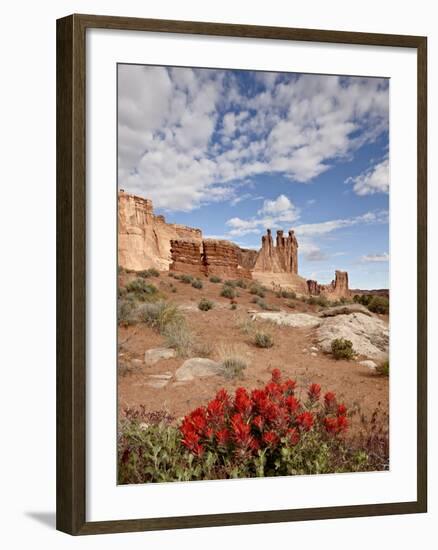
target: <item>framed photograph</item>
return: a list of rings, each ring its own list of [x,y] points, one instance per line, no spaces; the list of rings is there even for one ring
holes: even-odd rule
[[[72,15],[57,21],[57,529],[75,535],[426,512],[427,508],[426,378],[427,68],[426,37],[80,15]]]

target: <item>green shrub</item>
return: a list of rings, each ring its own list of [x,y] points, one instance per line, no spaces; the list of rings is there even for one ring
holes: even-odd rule
[[[378,365],[377,366],[375,370],[375,372],[379,375],[388,377],[389,375],[389,362],[388,360]]]
[[[202,311],[206,311],[210,310],[214,307],[214,303],[211,301],[205,298],[203,298],[199,301],[198,306],[198,308]]]
[[[224,284],[220,294],[222,297],[229,298],[231,299],[236,297],[236,292],[232,286],[226,285]]]
[[[247,367],[247,362],[243,359],[239,357],[229,357],[220,362],[224,370],[224,376],[229,379],[242,378],[243,372]]]
[[[196,279],[192,281],[191,286],[197,289],[201,289],[203,288],[203,284],[201,280],[200,279]]]
[[[252,284],[249,290],[251,294],[264,298],[265,296],[265,289],[262,285],[256,284]]]
[[[333,355],[335,359],[345,359],[349,360],[353,358],[354,354],[353,345],[351,341],[343,338],[339,338],[331,341],[331,350]]]
[[[190,356],[195,344],[194,336],[184,322],[175,322],[167,325],[163,333],[167,345],[175,350],[180,357],[186,357]]]
[[[117,319],[119,324],[131,324],[135,322],[136,318],[135,311],[136,309],[134,301],[129,299],[119,299],[117,304],[118,308]]]
[[[130,282],[126,285],[126,289],[128,293],[132,293],[135,297],[137,299],[141,301],[152,301],[158,298],[159,294],[158,289],[152,284],[148,283],[142,278],[136,278]]]
[[[216,276],[211,276],[209,279],[210,282],[213,283],[221,283],[222,281],[222,279],[220,277]]]
[[[258,347],[265,348],[269,348],[273,346],[274,344],[273,338],[271,334],[267,332],[261,331],[257,331],[254,335],[254,342]]]
[[[322,307],[328,307],[329,303],[328,299],[324,296],[322,295],[318,297],[316,301],[317,305],[321,306]]]
[[[388,314],[389,312],[389,301],[386,297],[382,296],[374,296],[371,300],[368,306],[368,309],[372,312],[382,314]]]
[[[138,315],[139,319],[154,328],[156,328],[161,334],[169,324],[180,324],[184,323],[184,317],[176,304],[163,301],[159,301],[161,302],[149,303],[144,304],[138,308]]]
[[[317,305],[318,303],[318,299],[316,297],[312,296],[311,296],[306,300],[307,304],[312,305]]]
[[[223,284],[225,286],[231,287],[234,288],[238,286],[237,283],[237,281],[231,280],[225,280]]]
[[[282,289],[276,293],[277,297],[281,298],[292,299],[296,299],[296,294],[294,291],[284,290],[286,289]]]
[[[191,283],[195,280],[194,279],[191,275],[183,274],[178,277],[178,278],[182,283],[189,284],[193,284]]]
[[[373,296],[369,294],[365,294],[363,295],[354,295],[353,300],[356,303],[358,303],[365,306],[367,308],[373,298]]]
[[[246,289],[248,285],[247,286],[247,282],[243,279],[238,279],[235,283],[236,286],[243,289]]]
[[[280,310],[277,306],[270,304],[266,303],[266,301],[258,297],[254,297],[253,302],[257,304],[260,308],[269,311],[280,311]]]
[[[157,269],[153,268],[149,268],[149,269],[138,272],[138,276],[141,277],[145,278],[152,277],[159,277],[160,275],[159,271]]]
[[[237,309],[237,305],[236,303],[232,303],[230,307],[231,310],[235,310]]]

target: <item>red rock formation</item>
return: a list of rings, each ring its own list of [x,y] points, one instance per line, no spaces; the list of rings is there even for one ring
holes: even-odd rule
[[[255,265],[258,253],[258,251],[253,249],[244,249],[236,246],[237,252],[237,257],[239,266],[248,270],[252,270]]]
[[[193,241],[175,240],[170,240],[171,250],[170,248],[172,261],[169,267],[170,270],[199,275],[202,270],[202,266],[200,247],[199,243]]]
[[[221,240],[205,239],[202,244],[203,249],[202,260],[206,275],[214,275],[231,278],[251,278],[250,271],[239,265],[238,256],[238,247],[229,241]]]
[[[312,295],[319,295],[321,291],[321,285],[319,285],[317,281],[313,280],[307,280],[307,285],[309,294]]]
[[[276,242],[276,246],[274,246],[270,228],[266,235],[262,237],[262,246],[257,256],[254,267],[254,271],[270,272],[275,273],[298,273],[298,242],[292,230],[288,232],[288,237],[284,237],[282,229],[277,231]]]
[[[147,199],[120,191],[118,195],[118,265],[124,268],[138,271],[152,267],[162,270],[167,270],[171,261],[170,240],[191,240],[200,244],[202,240],[202,234],[200,230],[176,224],[168,224],[163,216],[154,215],[152,202]]]
[[[319,295],[321,294],[331,299],[342,298],[347,298],[351,295],[348,286],[348,272],[336,270],[335,275],[335,279],[329,284],[325,285],[321,285],[316,282],[318,281],[311,280],[307,280],[307,285],[309,294],[314,295]]]

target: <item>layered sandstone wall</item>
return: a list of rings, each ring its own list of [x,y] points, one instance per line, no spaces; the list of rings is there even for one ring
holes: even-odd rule
[[[168,270],[171,261],[170,240],[184,240],[193,241],[200,244],[202,240],[202,234],[201,230],[175,224],[168,224],[163,216],[154,215],[152,202],[147,199],[120,191],[118,195],[118,264],[124,268],[138,271],[154,267],[160,270]]]
[[[200,246],[198,242],[183,240],[171,240],[170,243],[171,261],[169,269],[173,271],[177,271],[185,273],[198,275],[202,269]]]
[[[205,239],[202,244],[203,251],[202,254],[202,261],[206,275],[215,275],[227,278],[251,278],[250,271],[239,264],[239,260],[238,247],[232,242],[224,240]]]

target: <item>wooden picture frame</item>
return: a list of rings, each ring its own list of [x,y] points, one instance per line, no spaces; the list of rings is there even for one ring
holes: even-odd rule
[[[57,21],[57,529],[75,535],[232,525],[282,522],[426,512],[427,508],[427,298],[427,48],[426,37],[240,25],[85,15],[71,15]],[[281,40],[307,41],[327,43],[385,46],[415,49],[417,54],[417,95],[418,144],[417,148],[418,244],[418,272],[417,417],[417,500],[407,502],[239,513],[90,522],[86,521],[86,304],[86,162],[85,129],[86,124],[85,91],[86,58],[85,43],[86,30],[91,28],[110,29]]]

